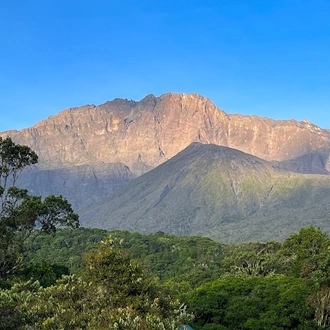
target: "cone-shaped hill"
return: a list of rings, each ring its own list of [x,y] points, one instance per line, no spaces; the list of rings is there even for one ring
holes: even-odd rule
[[[133,180],[109,198],[86,209],[81,213],[82,225],[110,229],[123,229],[145,233],[161,231],[181,235],[196,235],[207,236],[223,242],[231,242],[281,240],[292,232],[310,224],[321,227],[330,232],[330,176],[312,175],[294,173],[283,170],[264,160],[231,148],[207,144],[193,143],[171,159],[143,175]]]

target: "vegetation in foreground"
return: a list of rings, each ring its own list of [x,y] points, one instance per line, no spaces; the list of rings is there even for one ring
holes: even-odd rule
[[[203,237],[178,237],[161,233],[146,235],[122,231],[108,232],[101,230],[81,228],[74,230],[64,229],[57,232],[56,236],[41,235],[36,239],[34,247],[19,273],[3,282],[0,299],[2,324],[8,324],[2,329],[27,329],[33,325],[35,329],[54,329],[56,323],[64,329],[177,329],[180,323],[186,322],[196,329],[275,329],[300,329],[304,330],[329,329],[330,303],[329,271],[330,267],[330,241],[327,235],[318,229],[309,226],[292,235],[284,242],[253,243],[234,245],[223,245]],[[14,319],[19,325],[9,328]],[[56,265],[51,263],[56,259]]]

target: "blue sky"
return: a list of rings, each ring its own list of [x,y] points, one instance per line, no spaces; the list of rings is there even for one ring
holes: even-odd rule
[[[3,0],[0,7],[1,18],[0,23],[0,131],[27,127],[66,108],[86,104],[99,104],[117,97],[139,100],[148,94],[159,95],[166,92],[196,92],[208,97],[219,107],[229,113],[253,114],[280,119],[307,119],[324,128],[330,128],[330,1],[326,0],[175,0],[88,0],[28,0]]]

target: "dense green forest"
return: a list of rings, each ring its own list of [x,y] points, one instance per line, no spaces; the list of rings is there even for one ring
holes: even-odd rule
[[[107,232],[103,230],[82,228],[57,230],[56,235],[41,234],[33,241],[27,241],[25,247],[29,254],[19,273],[3,282],[0,301],[2,323],[2,329],[25,329],[33,323],[36,329],[54,329],[60,326],[64,329],[84,328],[89,329],[108,329],[107,324],[122,322],[116,329],[175,329],[182,321],[197,329],[329,329],[330,303],[329,271],[330,261],[329,254],[330,240],[321,230],[310,227],[292,235],[282,243],[277,242],[224,245],[203,237],[178,237],[160,232],[147,235],[122,231]],[[9,326],[14,318],[18,325]],[[129,312],[122,306],[130,306]],[[154,301],[162,306],[153,306]],[[73,314],[77,315],[77,319],[72,319]]]

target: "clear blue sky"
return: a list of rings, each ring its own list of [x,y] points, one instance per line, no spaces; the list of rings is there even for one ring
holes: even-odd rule
[[[157,96],[166,92],[196,92],[208,97],[219,107],[230,113],[254,114],[279,119],[307,119],[324,128],[330,128],[330,0],[324,0],[113,0],[2,0],[0,8],[1,17],[0,24],[0,131],[25,127],[69,107],[82,105],[88,103],[99,104],[117,97],[138,100],[151,93]]]

